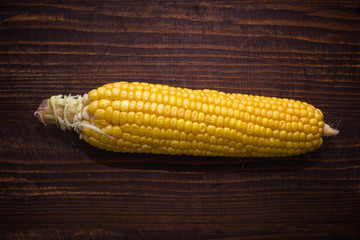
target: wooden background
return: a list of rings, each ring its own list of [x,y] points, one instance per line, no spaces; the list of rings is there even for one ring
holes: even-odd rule
[[[0,215],[1,239],[271,239],[360,239],[360,1],[354,1],[262,1],[110,1],[21,1],[11,1],[0,2],[0,172]],[[223,91],[293,98],[309,102],[324,111],[326,122],[340,130],[340,136],[325,139],[324,144],[318,151],[303,156],[277,159],[267,158],[240,159],[136,154],[117,154],[96,149],[79,140],[76,133],[62,131],[55,127],[44,127],[32,115],[43,99],[55,94],[82,94],[98,86],[113,81],[143,81],[192,88],[210,88]]]

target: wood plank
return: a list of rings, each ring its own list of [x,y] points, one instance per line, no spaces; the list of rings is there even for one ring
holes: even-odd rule
[[[1,1],[0,6],[0,229],[2,239],[342,239],[357,239],[360,235],[360,80],[360,10],[358,1],[262,1],[88,1],[43,2],[33,0],[29,1]],[[315,152],[296,157],[284,158],[220,158],[112,153],[93,148],[78,138],[75,132],[63,132],[55,127],[44,127],[32,115],[43,99],[56,94],[83,94],[98,86],[112,81],[142,81],[196,89],[208,88],[222,91],[291,98],[308,102],[323,110],[326,122],[340,130],[340,136],[325,139],[323,146]]]

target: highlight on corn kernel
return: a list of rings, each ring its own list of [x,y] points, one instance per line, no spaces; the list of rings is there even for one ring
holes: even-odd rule
[[[200,156],[259,157],[277,157],[298,155],[313,151],[319,148],[323,142],[323,137],[336,135],[340,132],[324,123],[322,112],[310,104],[291,99],[248,95],[244,94],[226,93],[208,89],[200,90],[195,90],[164,85],[134,82],[117,82],[106,84],[83,95],[71,96],[57,95],[43,101],[34,115],[45,125],[57,125],[63,130],[75,130],[81,138],[93,146],[110,151],[124,152],[164,154],[182,154]]]

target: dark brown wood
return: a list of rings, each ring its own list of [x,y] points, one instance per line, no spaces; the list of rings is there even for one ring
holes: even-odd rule
[[[345,239],[360,239],[360,2],[356,1],[255,1],[57,1],[11,1],[0,2],[0,215],[1,239]],[[325,139],[323,146],[315,152],[297,157],[273,159],[208,158],[204,157],[178,156],[174,157],[142,154],[119,154],[98,150],[79,140],[76,133],[62,131],[55,127],[43,127],[32,114],[43,99],[55,94],[83,94],[93,88],[112,81],[143,81],[192,88],[210,88],[224,91],[293,98],[308,102],[323,110],[326,122],[340,130],[340,136]]]

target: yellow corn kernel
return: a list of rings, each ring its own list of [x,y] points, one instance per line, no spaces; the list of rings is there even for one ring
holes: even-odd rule
[[[113,110],[120,110],[121,101],[115,100],[117,101],[114,101],[111,103]]]
[[[123,133],[123,136],[122,136],[125,141],[131,141],[132,137],[133,136],[129,133]]]
[[[190,121],[186,121],[184,124],[184,132],[187,133],[191,133],[192,131],[192,122]]]
[[[156,122],[156,126],[159,128],[163,128],[165,120],[166,119],[162,116],[158,116],[160,117],[157,117]]]
[[[125,100],[121,101],[120,107],[120,111],[123,112],[128,112],[130,103],[128,100]]]
[[[113,117],[113,111],[112,107],[108,107],[105,112],[105,120],[109,122],[111,122]]]
[[[94,114],[94,117],[97,119],[105,119],[105,110],[103,109],[97,109]]]
[[[181,133],[177,130],[173,130],[173,139],[177,140],[181,138],[180,137]]]
[[[128,134],[131,130],[131,125],[127,123],[120,126],[120,127],[122,131],[123,132],[127,132]]]
[[[137,102],[135,101],[130,101],[128,111],[131,112],[135,112],[136,110]]]
[[[140,133],[140,127],[136,124],[132,124],[130,127],[130,133],[133,135],[139,135]]]
[[[112,133],[111,135],[116,138],[120,138],[122,136],[122,132],[119,126],[114,126],[112,129]]]
[[[112,103],[110,100],[106,99],[103,99],[99,100],[98,104],[98,108],[107,109]]]
[[[119,120],[118,121],[120,125],[126,124],[128,122],[128,118],[127,117],[128,113],[126,112],[120,112]]]
[[[96,110],[98,109],[98,101],[96,100],[92,102],[88,105],[88,106],[87,110],[90,115],[94,115]]]
[[[93,89],[95,90],[92,90],[88,93],[88,97],[90,101],[93,101],[98,100],[98,93],[96,89]]]
[[[215,129],[215,136],[216,138],[220,138],[223,137],[223,128],[222,128],[219,127]]]

